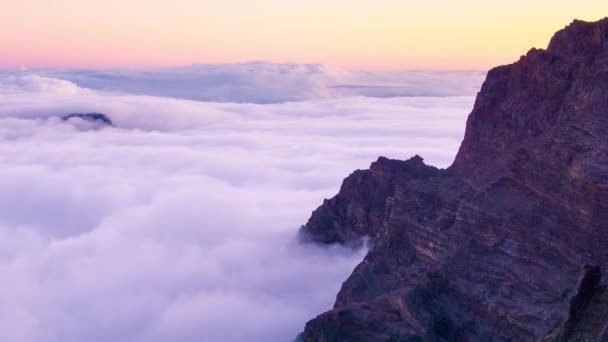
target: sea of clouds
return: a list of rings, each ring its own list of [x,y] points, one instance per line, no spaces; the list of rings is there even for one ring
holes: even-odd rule
[[[219,74],[230,74],[237,66],[200,66],[149,71],[127,71],[3,70],[0,76],[0,274],[0,306],[0,341],[291,341],[307,320],[331,307],[341,284],[366,252],[338,246],[301,245],[297,241],[297,230],[321,202],[337,193],[342,179],[356,168],[365,168],[380,155],[403,159],[420,153],[430,165],[449,166],[463,137],[465,121],[481,79],[477,73],[418,73],[408,81],[372,73],[378,94],[367,93],[352,82],[323,81],[321,86],[312,86],[298,73],[310,67],[249,63],[247,68],[262,64],[261,70],[238,74],[239,82],[205,80],[209,67]],[[76,118],[65,122],[58,117],[73,112],[103,112],[113,120],[114,127],[92,127]],[[410,86],[412,96],[393,97],[391,82]],[[355,93],[313,93],[319,89],[346,89]],[[349,87],[333,88],[338,83]]]

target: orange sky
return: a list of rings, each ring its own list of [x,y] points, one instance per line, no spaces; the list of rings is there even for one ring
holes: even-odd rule
[[[483,69],[513,61],[532,47],[545,47],[553,32],[563,27],[573,19],[595,20],[608,15],[608,1],[604,0],[526,0],[497,1],[461,0],[306,0],[217,0],[108,0],[102,1],[80,0],[1,0],[0,25],[0,66],[56,67],[165,66],[198,63],[224,63],[257,60],[325,63],[349,69],[389,70],[394,69]]]

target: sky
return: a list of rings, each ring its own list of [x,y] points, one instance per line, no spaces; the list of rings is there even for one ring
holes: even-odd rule
[[[512,62],[532,47],[544,48],[555,31],[562,28],[574,19],[595,20],[608,15],[608,3],[604,0],[513,0],[509,1],[451,0],[315,0],[301,1],[267,0],[254,1],[244,0],[184,0],[162,1],[157,0],[103,1],[84,0],[22,1],[2,0],[0,40],[3,52],[0,58],[0,67],[160,67],[206,63],[234,63],[258,60],[277,62],[320,63],[347,69],[384,70],[425,69],[486,70],[493,66]]]

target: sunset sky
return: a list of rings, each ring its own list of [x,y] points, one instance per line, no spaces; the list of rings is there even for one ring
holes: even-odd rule
[[[494,65],[511,62],[532,47],[545,47],[553,32],[563,27],[574,19],[595,20],[608,15],[608,0],[515,0],[509,1],[449,0],[323,0],[292,1],[280,0],[251,1],[247,0],[175,0],[171,1],[145,0],[117,1],[64,0],[44,1],[34,0],[6,1],[2,4],[0,39],[1,46],[0,67],[143,67],[185,65],[196,63],[227,63],[257,60],[324,63],[348,69],[392,70],[399,69],[486,69]]]

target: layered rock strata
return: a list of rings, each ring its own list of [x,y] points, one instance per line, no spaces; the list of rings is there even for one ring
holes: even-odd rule
[[[372,245],[367,255],[342,286],[333,309],[309,321],[301,337],[304,341],[466,341],[599,340],[608,338],[608,294],[600,279],[608,264],[608,18],[595,22],[576,21],[555,34],[546,50],[533,49],[515,63],[490,70],[467,121],[465,136],[453,165],[443,170],[426,165],[419,155],[405,161],[380,158],[367,170],[357,170],[345,180],[339,193],[318,208],[300,232],[305,239],[320,243],[351,243],[364,236],[371,237]]]

